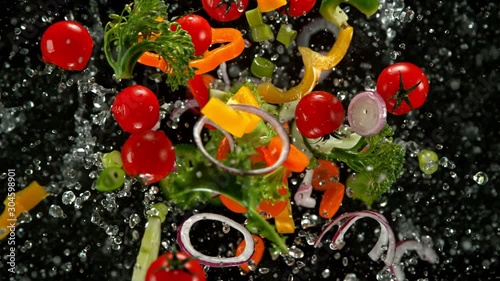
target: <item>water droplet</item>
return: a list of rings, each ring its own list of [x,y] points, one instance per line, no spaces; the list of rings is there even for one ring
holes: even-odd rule
[[[230,231],[230,227],[227,223],[223,223],[223,226],[222,231],[224,234],[228,234]]]
[[[140,216],[134,213],[134,214],[131,215],[129,219],[129,224],[130,228],[134,228],[137,224],[139,224],[141,220]]]
[[[62,203],[66,205],[68,205],[72,204],[75,200],[76,197],[73,191],[67,191],[63,193],[62,198]]]
[[[324,279],[325,277],[325,279],[329,277],[330,275],[330,271],[329,269],[325,269],[321,274]]]
[[[480,185],[484,185],[488,182],[489,178],[488,178],[487,174],[481,171],[479,171],[473,176],[473,180]]]
[[[49,209],[49,214],[52,216],[56,218],[60,218],[64,216],[64,212],[60,206],[56,205],[51,205]]]
[[[356,274],[352,273],[350,273],[346,275],[343,281],[358,281]]]
[[[302,258],[304,256],[304,252],[300,249],[295,246],[291,246],[289,249],[288,254],[292,257],[298,259]]]

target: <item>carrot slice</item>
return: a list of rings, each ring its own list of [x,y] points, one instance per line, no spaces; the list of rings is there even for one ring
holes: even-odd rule
[[[290,144],[290,152],[287,158],[283,164],[284,167],[293,172],[302,172],[309,164],[309,158],[305,154],[292,144]],[[274,136],[271,140],[268,146],[269,151],[273,159],[273,163],[277,160],[281,152],[282,146],[281,140],[279,136]]]
[[[264,253],[265,247],[263,239],[259,236],[254,234],[252,234],[252,236],[254,240],[254,253],[251,258],[255,265],[256,267],[261,261]],[[240,255],[244,250],[246,246],[246,242],[244,239],[238,246],[236,250],[236,256]],[[255,269],[250,269],[249,265],[250,264],[246,263],[240,266],[240,267],[244,272],[248,272]]]
[[[311,183],[312,187],[317,191],[326,191],[333,184],[339,181],[339,170],[336,164],[330,161],[325,160],[321,159],[316,159],[319,165],[314,169],[312,182]]]
[[[320,203],[319,212],[320,216],[327,219],[332,218],[339,209],[341,205],[344,195],[345,189],[343,183],[336,182],[331,185],[328,188],[324,193]]]

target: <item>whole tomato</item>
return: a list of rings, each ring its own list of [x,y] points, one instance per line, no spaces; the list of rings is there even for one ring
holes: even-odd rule
[[[423,105],[428,95],[429,89],[428,79],[423,70],[414,64],[406,62],[400,62],[389,66],[384,69],[379,76],[377,82],[377,91],[382,97],[386,103],[387,111],[395,115],[400,115],[405,114]]]
[[[221,22],[227,22],[235,20],[242,16],[245,11],[248,5],[248,0],[202,0],[202,4],[204,9],[209,16],[214,19]]]
[[[308,138],[318,138],[328,134],[339,128],[344,120],[345,116],[344,110],[341,101],[335,96],[327,92],[321,91],[314,91],[302,98],[297,105],[295,113],[295,118],[297,127],[301,134]]]
[[[212,36],[211,27],[207,20],[200,16],[195,14],[191,14],[182,17],[176,20],[184,30],[188,32],[191,37],[194,47],[196,56],[199,56],[209,49],[212,40]]]
[[[40,44],[42,54],[42,58],[44,62],[57,65],[59,67],[68,70],[83,70],[86,66],[91,57],[94,44],[92,37],[86,28],[77,22],[67,20],[54,23],[43,33]]]
[[[169,252],[162,255],[151,264],[146,274],[145,281],[166,281],[170,280],[175,281],[207,281],[203,269],[198,260],[194,259],[186,253],[182,252],[177,252],[175,253]]]
[[[298,17],[303,16],[310,12],[314,6],[316,2],[316,0],[289,0],[289,15],[293,17]]]
[[[123,168],[128,175],[132,177],[140,177],[145,184],[151,184],[159,181],[169,174],[172,170],[175,159],[175,151],[171,142],[163,131],[153,131],[150,130],[132,134],[127,140],[123,146],[121,151],[121,155],[123,164]]]

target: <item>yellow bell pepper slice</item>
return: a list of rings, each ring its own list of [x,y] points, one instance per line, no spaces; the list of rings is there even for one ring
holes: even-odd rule
[[[274,218],[275,220],[275,226],[278,233],[285,234],[290,234],[294,233],[295,229],[295,224],[293,220],[292,213],[292,209],[290,201],[288,199],[287,205],[280,214],[279,214]]]
[[[35,181],[34,181],[25,188],[7,197],[4,201],[5,208],[3,212],[0,216],[0,240],[6,237],[10,232],[14,230],[17,225],[17,218],[24,212],[30,211],[32,209],[41,202],[44,198],[48,196],[48,192],[40,185]]]
[[[299,47],[299,52],[301,53],[305,68],[305,72],[302,81],[296,86],[284,91],[276,87],[271,82],[266,82],[259,84],[257,88],[263,100],[269,103],[277,104],[297,100],[310,93],[314,88],[318,82],[319,76],[323,70],[332,69],[340,62],[347,52],[352,39],[353,32],[353,28],[349,26],[343,26],[340,30],[337,40],[330,50],[326,55],[322,55],[306,47]]]
[[[250,89],[246,86],[242,86],[237,92],[237,93],[228,100],[227,104],[240,104],[251,105],[256,107],[260,107],[259,103]],[[239,113],[249,118],[250,122],[246,128],[245,133],[249,133],[253,131],[257,126],[261,119],[260,117],[254,114],[245,112],[241,112]]]
[[[209,101],[203,108],[201,111],[206,117],[226,131],[233,135],[237,137],[242,137],[251,121],[247,116],[233,109],[228,105],[220,100],[216,98],[212,97]]]
[[[262,13],[269,12],[277,9],[287,4],[287,1],[285,0],[257,0],[257,4],[258,10]]]

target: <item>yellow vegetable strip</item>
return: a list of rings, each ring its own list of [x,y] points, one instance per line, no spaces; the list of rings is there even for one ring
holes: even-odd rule
[[[290,201],[288,201],[286,206],[281,213],[277,215],[274,219],[275,219],[275,226],[278,233],[285,234],[291,234],[295,232],[295,224],[293,220],[292,213],[292,209]]]
[[[248,117],[233,109],[228,105],[220,100],[216,98],[212,97],[209,101],[203,108],[201,111],[206,117],[226,131],[233,135],[237,137],[242,137],[251,121]]]

